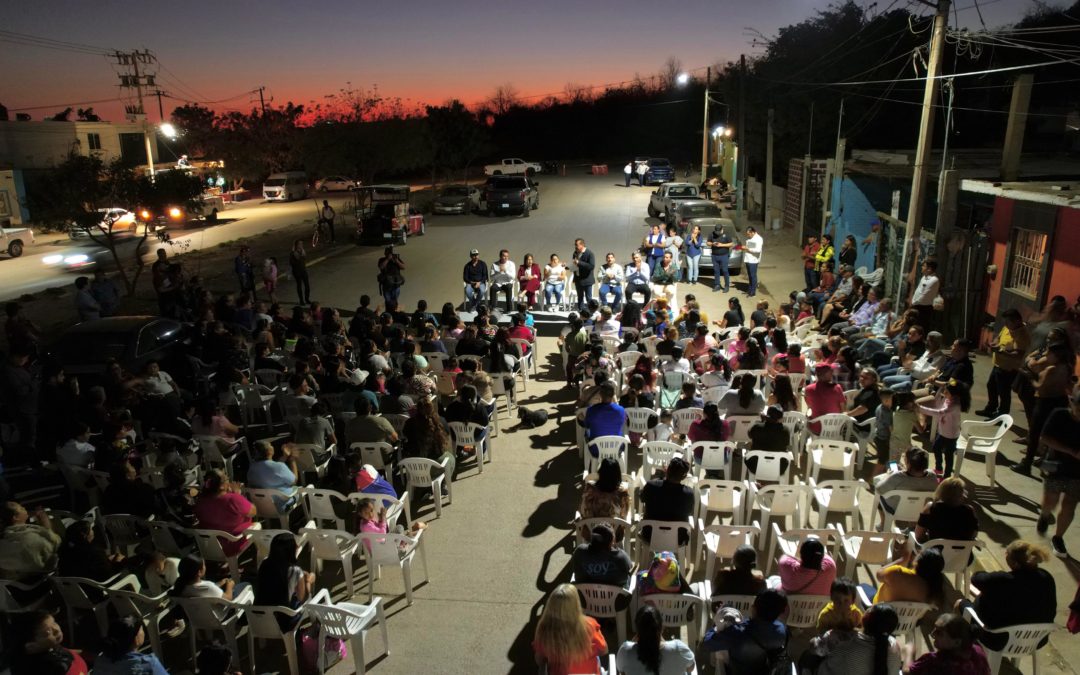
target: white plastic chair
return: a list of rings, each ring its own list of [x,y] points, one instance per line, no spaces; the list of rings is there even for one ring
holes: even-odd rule
[[[693,444],[689,451],[690,456],[694,457],[700,449],[701,458],[694,460],[693,465],[698,479],[703,479],[708,471],[721,472],[726,480],[732,476],[732,458],[737,448],[734,442],[727,441],[721,442],[700,441]]]
[[[794,462],[794,458],[790,452],[776,452],[756,450],[752,450],[745,453],[743,457],[743,462],[746,468],[748,481],[752,483],[767,482],[790,483]],[[751,468],[750,459],[755,460],[755,465]],[[784,467],[784,462],[788,463]]]
[[[980,539],[970,540],[931,539],[921,545],[921,549],[940,547],[945,563],[943,573],[954,573],[954,585],[965,597],[968,593],[970,584],[970,566],[973,561],[973,552],[976,548],[985,550],[986,546]]]
[[[202,452],[202,459],[204,466],[208,469],[218,466],[222,466],[231,481],[235,477],[234,465],[241,445],[240,441],[231,443],[217,436],[211,435],[194,435],[193,437],[198,443]]]
[[[650,423],[655,424],[659,418],[657,411],[651,408],[637,407],[626,408],[626,412],[628,421],[627,428],[629,432],[643,437],[651,428]]]
[[[817,624],[819,614],[831,600],[829,596],[799,595],[788,595],[789,612],[785,624],[792,629],[814,628]]]
[[[289,522],[291,513],[299,504],[298,495],[291,495],[281,490],[266,488],[252,488],[248,487],[243,489],[243,494],[256,508],[256,517],[262,520],[278,521],[281,529],[289,529]]]
[[[654,607],[660,612],[664,627],[679,631],[682,626],[686,626],[688,631],[688,644],[697,644],[701,638],[702,615],[704,611],[704,603],[700,597],[691,593],[656,593],[640,596],[640,602]]]
[[[809,486],[800,484],[788,485],[772,485],[762,488],[757,488],[751,481],[750,485],[752,502],[749,507],[747,518],[751,518],[755,507],[760,511],[760,521],[768,529],[771,517],[779,517],[786,522],[791,518],[791,526],[787,529],[804,527],[807,519],[807,503],[809,492]]]
[[[685,567],[689,561],[690,548],[694,532],[690,523],[682,521],[665,521],[644,519],[637,522],[633,527],[633,535],[636,555],[640,562],[644,563],[653,553],[669,551],[675,555],[681,566]],[[647,543],[642,535],[645,527],[650,527],[650,538]],[[685,545],[679,543],[680,533],[686,541]]]
[[[934,493],[929,491],[895,490],[879,494],[880,499],[889,499],[896,498],[898,502],[892,514],[883,509],[884,520],[882,530],[886,532],[891,532],[896,522],[909,523],[916,523],[925,505],[934,499]]]
[[[421,354],[428,362],[431,372],[436,373],[440,373],[444,371],[445,363],[449,357],[448,355],[441,352],[425,352]]]
[[[827,517],[828,513],[843,513],[845,525],[848,517],[852,518],[855,525],[862,527],[863,521],[860,498],[864,490],[868,494],[869,488],[865,480],[828,480],[818,483],[812,477],[809,483],[811,488],[814,502],[818,507],[818,527],[825,527],[828,521]]]
[[[724,386],[706,386],[701,394],[704,405],[709,403],[718,404],[730,388]],[[701,380],[704,386],[707,377],[713,373],[706,373]]]
[[[869,447],[871,440],[876,436],[877,420],[873,416],[861,422],[854,422],[852,428],[857,431],[853,434],[853,440],[858,444],[858,451],[856,455],[856,467],[861,471],[865,463],[866,457],[869,451]]]
[[[475,462],[480,473],[483,473],[484,463],[492,460],[492,454],[490,446],[490,435],[487,428],[472,422],[448,422],[450,435],[455,447],[459,451],[469,447],[474,448],[475,452]],[[477,441],[477,432],[483,433]]]
[[[213,635],[219,633],[223,634],[236,661],[240,660],[239,637],[248,629],[241,624],[247,605],[239,600],[232,601],[221,598],[200,598],[172,597],[173,602],[181,608],[189,624],[188,630],[192,657],[192,661],[196,661],[199,644],[205,644],[210,641],[200,635]]]
[[[109,475],[105,472],[92,470],[63,463],[59,463],[58,467],[71,493],[81,493],[86,497],[89,507],[99,506],[102,493],[109,484]]]
[[[317,444],[301,444],[297,443],[292,446],[301,478],[311,472],[316,473],[320,478],[324,477],[332,457],[337,454],[336,444],[332,444],[325,448]],[[320,455],[324,456],[321,462],[315,458]]]
[[[384,442],[353,442],[349,444],[350,453],[359,451],[362,463],[367,464],[382,472],[387,481],[392,481],[393,471],[393,463],[383,458],[393,457],[394,449],[391,444]]]
[[[845,413],[830,413],[808,419],[808,431],[812,439],[824,439],[842,441],[849,441],[853,439],[853,429],[854,419]],[[815,433],[810,426],[815,424],[820,425],[820,431]]]
[[[333,522],[336,530],[348,530],[347,524],[344,519],[339,517],[334,509],[335,500],[339,502],[348,502],[350,498],[335,491],[308,487],[300,487],[298,492],[307,520],[314,521],[317,525],[327,521]]]
[[[807,425],[807,419],[806,414],[798,411],[791,411],[783,413],[782,423],[789,434],[790,440],[788,449],[798,460],[806,446],[805,439]]]
[[[108,590],[108,599],[116,610],[119,616],[137,616],[142,620],[154,654],[161,654],[162,643],[161,638],[160,621],[166,617],[172,610],[168,592],[161,592],[153,596],[148,596],[135,591],[119,589]]]
[[[259,672],[257,668],[255,640],[258,639],[262,643],[266,640],[280,640],[283,644],[290,675],[300,675],[297,647],[297,632],[300,627],[299,620],[288,630],[282,630],[278,620],[278,616],[293,618],[303,614],[305,608],[294,609],[282,606],[259,606],[253,605],[245,607],[249,654],[252,672]]]
[[[627,614],[631,601],[635,576],[631,576],[630,589],[608,584],[584,583],[575,583],[575,587],[583,599],[583,611],[585,615],[598,619],[614,620],[616,624],[617,636],[620,644],[626,640],[627,634]]]
[[[343,569],[348,597],[355,595],[355,588],[353,558],[359,556],[359,538],[345,531],[305,527],[301,529],[300,533],[304,538],[305,544],[309,547],[312,570],[317,577],[321,572],[323,561],[328,560],[340,563]]]
[[[892,634],[903,637],[913,651],[913,655],[917,657],[919,653],[918,645],[920,636],[919,625],[928,612],[934,611],[935,607],[931,604],[907,601],[891,601],[887,603],[895,609],[898,619],[898,625]],[[867,594],[863,586],[857,586],[858,601],[865,609],[872,606],[872,597]]]
[[[747,521],[746,511],[751,501],[751,489],[748,483],[728,480],[704,479],[698,481],[695,487],[698,497],[698,517],[704,525],[708,525],[710,514],[719,514],[722,521],[723,515],[730,515],[732,525],[738,525]]]
[[[725,525],[721,524],[707,526],[698,534],[703,543],[706,566],[705,579],[711,581],[714,577],[715,562],[719,560],[726,560],[732,558],[738,546],[747,545],[756,548],[761,532],[760,524],[756,521],[749,525]]]
[[[536,344],[530,344],[525,338],[511,338],[510,341],[517,349],[520,367],[524,371],[531,369],[534,377],[537,373]]]
[[[240,582],[240,571],[238,561],[239,556],[243,553],[243,549],[232,555],[227,555],[222,546],[222,541],[239,542],[247,539],[247,534],[235,535],[222,531],[216,530],[192,529],[184,531],[194,539],[201,555],[205,562],[227,563],[230,571],[230,577],[236,582]]]
[[[642,353],[635,350],[629,350],[631,351],[619,352],[615,355],[618,362],[620,370],[623,370],[635,366]]]
[[[575,518],[574,525],[575,540],[577,545],[588,543],[593,528],[602,522],[609,525],[616,534],[616,541],[624,550],[628,550],[626,539],[631,532],[632,525],[629,520],[616,517],[604,517],[582,518],[579,512]]]
[[[149,521],[143,518],[128,514],[102,515],[101,520],[107,533],[110,546],[115,549],[121,549],[126,556],[130,556],[136,547],[144,541],[149,531]]]
[[[120,578],[115,577],[104,583],[97,582],[86,578],[53,576],[51,580],[64,604],[69,631],[68,635],[75,636],[75,616],[78,611],[90,612],[94,614],[97,624],[100,637],[104,637],[108,631],[108,608],[110,604],[108,597],[109,591],[129,588],[137,592],[141,585],[132,573]]]
[[[627,454],[630,442],[627,436],[602,436],[588,441],[585,453],[586,467],[586,472],[590,473],[597,469],[604,459],[609,458],[618,461],[622,472],[627,473]],[[598,454],[594,457],[592,452],[594,448]]]
[[[752,426],[761,422],[760,416],[754,415],[727,415],[725,418],[729,426],[730,435],[728,440],[737,444],[746,445],[750,443],[749,431]]]
[[[640,482],[643,483],[653,477],[655,471],[665,469],[670,461],[677,456],[685,456],[685,449],[679,444],[667,441],[650,441],[642,444],[642,463],[639,473]]]
[[[865,565],[872,579],[873,575],[872,567],[881,567],[894,560],[893,549],[894,535],[866,530],[854,530],[846,533],[841,529],[841,540],[845,562],[844,575],[854,579],[857,565]]]
[[[427,489],[431,490],[436,513],[436,517],[441,517],[443,504],[442,488],[445,485],[447,491],[446,504],[452,503],[452,477],[444,473],[449,460],[439,463],[426,458],[406,458],[400,462],[399,467],[406,477],[406,485],[405,492],[410,502],[414,502],[413,491],[419,489]],[[443,474],[435,477],[433,471],[436,467],[444,470]],[[413,513],[410,517],[415,518],[417,514]]]
[[[961,475],[961,468],[967,454],[982,455],[985,462],[985,469],[992,488],[996,485],[995,469],[997,452],[1002,441],[1012,426],[1014,421],[1011,415],[1006,414],[989,421],[966,420],[961,422],[954,469],[956,475]]]
[[[692,407],[675,410],[672,414],[672,421],[674,434],[685,437],[688,433],[692,423],[702,418],[704,413],[702,408]]]
[[[404,424],[409,420],[409,415],[386,413],[381,415],[385,419],[389,422],[400,438],[403,434]]]
[[[376,598],[368,604],[350,603],[332,603],[325,591],[321,591],[304,608],[305,613],[317,620],[320,626],[318,645],[324,644],[327,636],[348,641],[353,658],[355,672],[359,675],[364,675],[366,671],[365,644],[367,631],[377,622],[381,630],[384,652],[389,657],[388,627],[381,598]],[[318,649],[319,657],[317,661],[317,671],[320,675],[329,669],[325,649]]]
[[[418,550],[423,568],[425,581],[430,580],[423,537],[423,530],[418,530],[412,535],[388,533],[387,534],[362,532],[357,537],[369,568],[368,580],[369,602],[373,599],[375,579],[379,577],[383,566],[395,566],[400,568],[403,575],[407,604],[411,606],[413,602],[412,565],[413,559]]]
[[[808,471],[810,478],[817,480],[822,469],[841,472],[845,480],[851,480],[853,476],[855,461],[858,450],[858,443],[828,439],[815,438],[810,440],[808,452]]]
[[[1032,675],[1038,675],[1039,667],[1037,654],[1040,643],[1058,628],[1054,623],[1046,624],[1023,624],[991,629],[996,633],[1008,633],[1008,639],[1004,648],[998,652],[983,647],[989,663],[991,675],[998,675],[1002,660],[1007,658],[1015,664],[1019,670],[1018,659],[1030,655],[1032,659]],[[986,628],[973,608],[967,607],[963,614],[979,627]]]
[[[147,523],[154,549],[168,557],[183,558],[191,552],[191,546],[181,546],[176,539],[177,534],[184,535],[188,532],[184,528],[167,521],[152,520]]]

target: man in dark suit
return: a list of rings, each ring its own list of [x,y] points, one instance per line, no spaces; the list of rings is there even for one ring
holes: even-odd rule
[[[584,312],[588,303],[592,298],[592,288],[594,284],[595,257],[592,251],[586,248],[584,239],[578,238],[575,242],[575,251],[573,258],[577,266],[577,270],[574,277],[574,284],[578,294],[578,310]]]

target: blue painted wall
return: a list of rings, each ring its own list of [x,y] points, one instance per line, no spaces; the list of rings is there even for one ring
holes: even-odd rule
[[[876,237],[868,245],[862,242],[870,234],[873,226],[880,223],[877,214],[878,210],[888,212],[891,195],[887,196],[883,206],[876,206],[850,177],[833,177],[830,209],[831,213],[829,229],[833,232],[836,251],[839,252],[844,238],[850,234],[854,236],[857,243],[858,256],[855,268],[865,267],[872,272],[877,254],[877,244]]]

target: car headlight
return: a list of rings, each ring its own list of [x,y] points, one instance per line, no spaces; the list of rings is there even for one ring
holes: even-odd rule
[[[63,256],[60,254],[51,254],[43,257],[43,263],[47,265],[52,265],[57,264],[63,261]]]
[[[71,265],[76,265],[86,263],[90,258],[85,254],[73,254],[63,258],[64,263]]]

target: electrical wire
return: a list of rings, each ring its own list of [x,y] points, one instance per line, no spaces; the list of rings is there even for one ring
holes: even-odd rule
[[[31,46],[83,54],[102,56],[112,56],[116,51],[97,46],[58,40],[7,30],[0,30],[0,41],[8,42],[25,46]]]
[[[9,112],[16,112],[47,109],[73,107],[78,106],[112,102],[127,100],[128,97],[117,97],[115,98],[103,99],[84,101],[46,105],[30,106],[14,108],[9,108]]]

